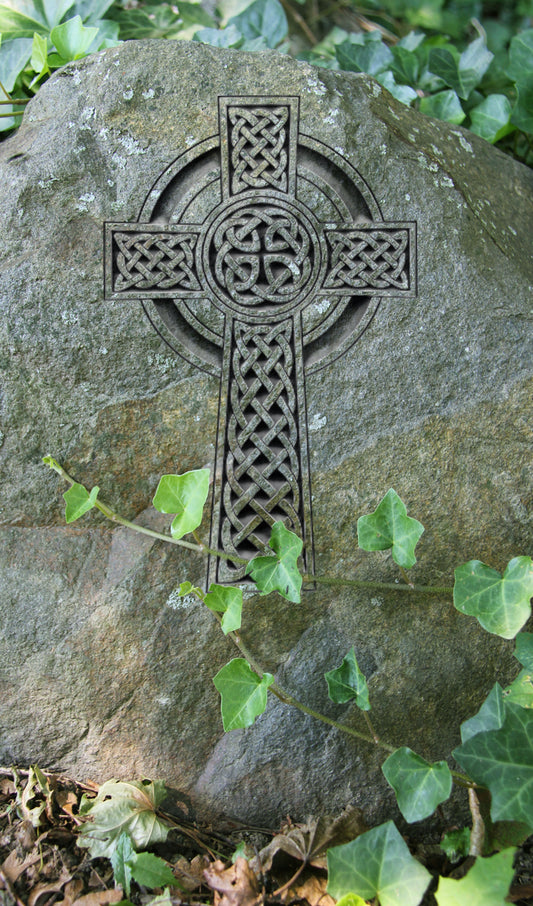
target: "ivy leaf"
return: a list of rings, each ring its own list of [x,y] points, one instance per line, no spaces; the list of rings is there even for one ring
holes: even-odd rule
[[[288,24],[284,9],[279,0],[255,0],[238,14],[229,19],[228,25],[234,25],[246,39],[262,38],[266,41],[268,48],[274,48],[288,35]]]
[[[467,857],[470,849],[470,828],[465,827],[450,831],[445,834],[439,845],[451,863],[455,863],[462,859]]]
[[[240,628],[243,603],[242,589],[236,587],[211,584],[208,592],[205,596],[204,601],[208,608],[213,611],[223,613],[221,627],[225,635]]]
[[[285,528],[282,522],[278,520],[272,527],[270,546],[277,556],[256,556],[247,565],[245,574],[250,574],[262,594],[267,594],[273,591],[277,591],[288,600],[295,603],[299,603],[302,578],[298,568],[298,560],[303,547],[303,542],[296,534]]]
[[[505,906],[505,899],[510,888],[514,873],[513,864],[515,849],[507,849],[488,858],[477,858],[467,875],[457,880],[450,878],[440,877],[435,897],[439,906]]]
[[[140,853],[135,853],[131,861],[130,867],[133,879],[139,884],[152,889],[157,887],[174,886],[180,886],[171,869],[170,865],[161,858],[151,853],[145,852]]]
[[[49,72],[48,59],[48,43],[47,38],[36,33],[35,32],[33,39],[32,47],[31,66],[34,71],[38,74],[36,79],[33,80],[32,85],[36,82],[35,81],[43,75]]]
[[[528,669],[523,669],[508,688],[504,690],[503,694],[505,702],[512,702],[524,708],[533,708],[533,675],[532,671]]]
[[[197,528],[202,520],[203,510],[209,490],[209,470],[205,469],[188,471],[182,475],[165,475],[161,478],[153,500],[154,507],[160,512],[167,514],[177,514],[171,525],[171,535],[178,539]]]
[[[503,724],[505,713],[505,706],[503,698],[503,691],[499,683],[495,683],[489,694],[476,715],[462,723],[460,729],[462,742],[464,743],[479,733],[500,729]]]
[[[53,28],[50,33],[50,38],[60,56],[66,61],[70,61],[79,59],[86,55],[87,52],[98,32],[98,28],[94,27],[84,27],[80,16],[76,16],[64,23]]]
[[[340,67],[346,71],[364,72],[373,75],[391,67],[393,56],[387,45],[382,42],[379,32],[375,31],[366,36],[362,44],[349,41],[336,45],[335,50]]]
[[[511,109],[511,103],[505,95],[499,94],[491,94],[478,105],[470,111],[471,131],[479,135],[486,140],[492,143],[499,141],[502,137],[513,131],[515,127],[510,123]]]
[[[273,683],[274,677],[268,673],[264,673],[262,678],[255,673],[245,659],[237,657],[224,666],[215,676],[213,680],[215,686],[221,697],[221,707],[224,730],[229,731],[234,729],[245,728],[253,724],[257,716],[263,713],[266,707],[268,687]]]
[[[350,893],[345,895],[337,902],[337,906],[367,906],[367,902],[359,896],[355,894]]]
[[[391,820],[363,834],[347,844],[329,849],[327,854],[328,868],[327,891],[335,900],[352,892],[366,901],[378,896],[381,906],[418,906],[431,880],[429,872],[409,854],[409,849]]]
[[[523,31],[513,37],[510,43],[509,50],[509,63],[506,69],[506,73],[514,82],[520,82],[529,77],[529,80],[533,80],[533,27]]]
[[[515,642],[515,649],[514,656],[521,664],[529,670],[533,671],[533,633],[523,632],[517,635]]]
[[[429,57],[429,68],[433,74],[438,76],[463,99],[467,99],[473,90],[480,82],[494,56],[487,48],[483,38],[478,38],[469,45],[460,56],[454,45],[432,48]]]
[[[400,566],[406,568],[412,567],[415,563],[414,549],[424,530],[423,526],[415,519],[407,516],[407,511],[405,505],[394,490],[390,489],[378,506],[373,514],[360,517],[357,523],[357,529],[359,546],[364,550],[371,551],[381,551],[391,548],[393,560]]]
[[[466,115],[462,107],[456,91],[450,89],[422,98],[420,102],[420,111],[429,116],[458,125],[464,121]]]
[[[83,485],[75,483],[63,494],[66,505],[65,517],[67,524],[75,521],[95,506],[96,501],[99,490],[99,486],[95,486],[89,493]]]
[[[82,825],[77,844],[87,848],[92,858],[103,856],[109,858],[116,849],[118,840],[122,833],[128,834],[135,849],[144,849],[157,842],[165,841],[170,827],[156,815],[156,810],[166,796],[166,790],[162,781],[146,782],[138,781],[126,782],[109,780],[100,787],[97,798],[90,800],[83,796],[79,814],[93,819]]]
[[[128,834],[123,832],[117,840],[116,845],[110,856],[115,883],[121,886],[127,897],[130,897],[132,872],[131,868],[130,861],[136,855],[132,845],[131,840]]]
[[[510,702],[505,704],[504,720],[500,729],[477,733],[453,751],[453,757],[476,783],[489,789],[491,796],[491,816],[494,821],[508,820],[522,822],[533,829],[533,712]]]
[[[396,83],[392,71],[388,70],[376,75],[376,80],[394,96],[397,100],[406,105],[409,106],[412,101],[418,97],[417,92],[412,88],[406,85]]]
[[[239,47],[243,41],[243,36],[239,30],[233,25],[223,28],[203,28],[197,31],[193,38],[194,41],[203,43],[218,47],[231,48]]]
[[[530,557],[520,556],[511,560],[505,570],[503,577],[495,570],[476,560],[470,561],[455,570],[455,580],[453,596],[454,607],[462,613],[474,616],[487,631],[507,639],[513,638],[531,614],[530,600],[533,593],[533,564]]]
[[[533,79],[529,81],[524,80],[516,83],[517,100],[511,116],[511,123],[524,132],[533,132]]]
[[[353,646],[341,663],[340,667],[325,673],[325,678],[327,682],[329,697],[333,702],[343,704],[355,698],[357,706],[362,710],[369,711],[371,707],[369,702],[368,689],[365,676],[361,671],[357,663]]]
[[[400,42],[391,48],[392,57],[391,68],[394,75],[400,82],[410,86],[416,85],[418,81],[420,70],[420,62],[416,53],[409,49]],[[423,40],[424,36],[420,36]]]
[[[430,816],[440,804],[450,797],[452,786],[452,775],[445,761],[430,764],[410,749],[403,746],[391,754],[382,766],[383,773],[387,781],[394,790],[400,810],[405,819],[410,823],[422,820]]]

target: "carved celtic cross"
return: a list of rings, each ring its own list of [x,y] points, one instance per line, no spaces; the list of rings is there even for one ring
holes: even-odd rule
[[[381,297],[416,293],[416,224],[409,222],[384,222],[375,197],[358,172],[338,152],[299,131],[299,99],[292,97],[219,97],[219,133],[196,144],[178,158],[156,181],[135,222],[105,224],[105,298],[141,300],[155,329],[184,358],[221,379],[216,474],[221,476],[214,490],[211,545],[235,556],[252,556],[268,540],[272,523],[279,519],[305,539],[306,569],[312,570],[313,549],[305,387],[306,374],[327,366],[357,340],[374,314]],[[209,581],[233,582],[243,578],[243,570],[237,563],[210,562]]]

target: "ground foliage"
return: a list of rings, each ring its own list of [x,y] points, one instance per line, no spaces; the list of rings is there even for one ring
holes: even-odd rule
[[[280,829],[250,827],[223,820],[205,827],[192,820],[180,798],[157,781],[109,782],[100,786],[32,768],[26,770],[0,767],[0,906],[104,906],[115,903],[137,906],[283,906],[334,906],[334,900],[326,890],[326,853],[329,848],[341,862],[354,846],[370,846],[367,884],[372,885],[371,863],[379,858],[380,840],[371,841],[372,834],[395,834],[395,846],[408,854],[408,845],[391,823],[369,832],[360,809],[348,809],[335,818],[311,818],[297,825],[288,818]],[[483,888],[475,880],[476,865],[431,841],[422,845],[410,844],[419,872],[434,878],[422,906],[464,901],[441,898],[439,891],[461,891],[458,882],[472,878],[472,887],[465,887],[466,905],[502,903],[497,879],[481,899],[474,899]],[[136,846],[128,832],[121,833],[118,843],[102,856],[101,839],[93,849],[86,836],[100,819],[89,817],[92,802],[115,810],[114,785],[137,803],[128,814],[135,816]],[[533,838],[529,839],[514,857],[514,877],[506,901],[523,906],[533,903]],[[513,877],[512,853],[508,849],[493,858],[494,863],[505,861],[509,879]],[[386,904],[387,874],[381,871],[377,882],[382,903]],[[342,876],[337,875],[335,897],[342,891]],[[406,906],[413,883],[406,881]],[[152,837],[154,824],[165,830]],[[351,895],[351,906],[365,904]]]
[[[397,100],[428,115],[465,127],[533,167],[533,0],[316,0],[168,0],[0,0],[0,83],[4,88],[3,111],[0,115],[0,133],[15,129],[26,102],[55,69],[94,52],[130,39],[161,38],[198,41],[221,47],[252,51],[275,49],[320,67],[367,73],[375,77]]]

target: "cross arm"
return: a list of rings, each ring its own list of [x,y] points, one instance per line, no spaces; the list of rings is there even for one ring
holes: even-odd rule
[[[381,295],[416,295],[416,223],[412,222],[353,222],[355,223],[326,224],[324,230],[327,244],[328,258],[327,276],[322,288],[329,293],[344,294],[348,291],[359,296],[377,292]]]
[[[164,225],[153,223],[106,223],[104,228],[105,236],[105,296],[107,300],[122,299],[190,297],[199,294],[201,287],[196,266],[196,247],[200,233],[200,227],[188,224],[176,224]]]

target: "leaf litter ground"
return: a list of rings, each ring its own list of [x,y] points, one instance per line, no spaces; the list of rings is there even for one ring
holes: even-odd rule
[[[171,795],[161,805],[157,814],[172,827],[166,841],[149,848],[168,863],[177,882],[175,887],[149,889],[133,881],[129,901],[135,906],[254,906],[334,906],[335,902],[326,892],[326,850],[356,837],[367,829],[361,811],[350,808],[336,818],[308,819],[305,823],[294,824],[288,819],[280,829],[253,827],[226,820],[203,826],[188,818],[180,806],[179,794]],[[127,900],[116,880],[109,858],[94,858],[77,843],[84,820],[79,816],[81,802],[97,796],[100,786],[45,772],[0,767],[0,906],[103,906]],[[533,837],[517,852],[514,881],[507,901],[523,906],[533,906]],[[471,865],[470,859],[452,865],[433,839],[412,846],[414,856],[435,876],[461,877]],[[434,882],[420,906],[435,906]]]

